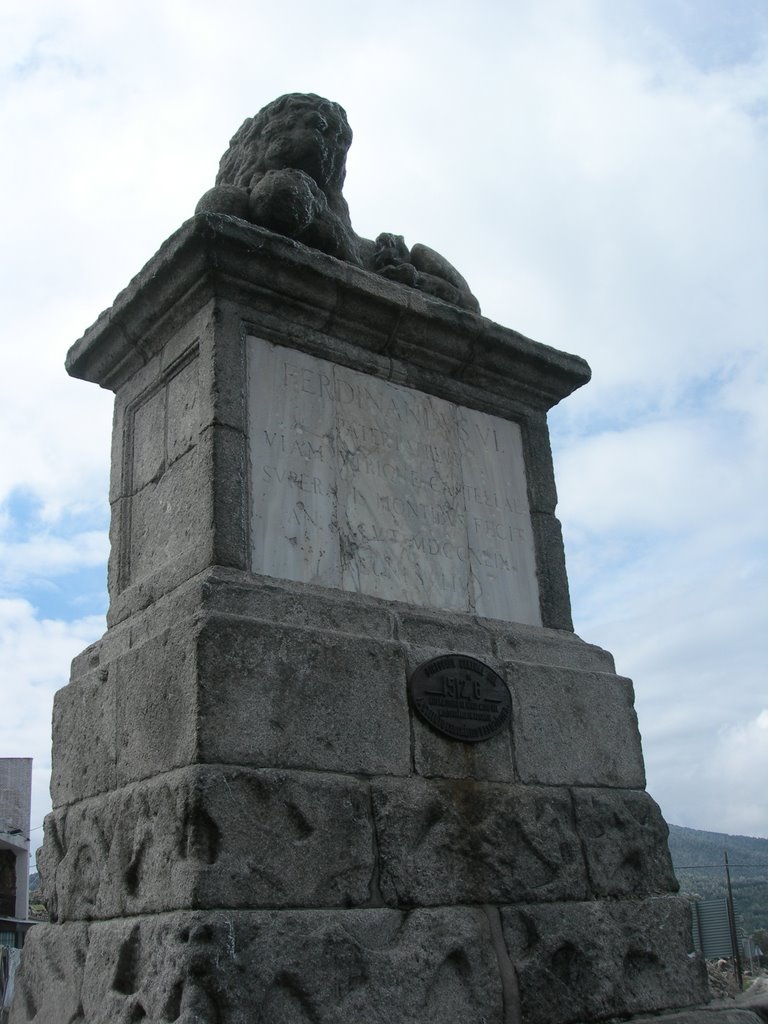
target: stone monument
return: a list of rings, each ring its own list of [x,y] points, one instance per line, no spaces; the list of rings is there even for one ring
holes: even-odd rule
[[[388,233],[371,242],[354,234],[341,190],[351,133],[342,108],[312,95],[280,98],[242,126],[224,157],[216,187],[68,354],[67,370],[116,393],[112,462],[108,632],[74,661],[71,680],[54,702],[52,802],[39,862],[52,923],[34,928],[25,950],[11,1024],[167,1022],[233,1024],[360,1021],[564,1024],[692,1006],[708,998],[703,966],[689,955],[689,914],[675,884],[660,810],[647,794],[631,681],[615,674],[612,656],[573,635],[546,419],[547,410],[589,379],[587,364],[483,319],[466,281],[439,253]]]

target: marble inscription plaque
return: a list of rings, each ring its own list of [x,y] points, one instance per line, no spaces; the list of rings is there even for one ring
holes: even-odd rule
[[[309,582],[413,604],[541,625],[520,426],[254,337],[248,337],[249,431],[252,508],[252,571],[278,578]]]

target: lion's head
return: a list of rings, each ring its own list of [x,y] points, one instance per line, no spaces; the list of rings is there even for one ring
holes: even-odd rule
[[[292,93],[280,97],[246,120],[230,141],[230,146],[222,158],[216,181],[216,185],[234,185],[251,190],[267,171],[297,169],[306,172],[328,196],[341,194],[346,172],[346,156],[352,142],[352,133],[344,109],[338,104],[313,94]]]

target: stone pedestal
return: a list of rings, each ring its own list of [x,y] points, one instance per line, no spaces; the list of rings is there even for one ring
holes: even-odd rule
[[[182,227],[68,354],[68,372],[115,390],[109,632],[74,661],[71,683],[56,696],[52,811],[39,863],[52,920],[29,935],[11,1022],[218,1022],[222,1024],[353,1021],[564,1024],[690,1006],[707,998],[704,969],[687,955],[690,922],[673,877],[660,810],[647,794],[631,682],[615,674],[611,656],[573,635],[546,420],[547,409],[589,379],[586,364],[483,319],[233,219],[201,215]],[[513,711],[502,732],[476,744],[449,739],[424,722],[408,703],[407,679],[416,666],[440,654],[468,654],[490,665],[509,686]]]

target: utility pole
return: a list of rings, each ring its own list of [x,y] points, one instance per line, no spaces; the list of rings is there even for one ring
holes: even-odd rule
[[[727,905],[731,942],[734,958],[735,968],[740,992],[743,988],[743,974],[740,949],[737,934],[735,911],[733,899],[727,850],[724,850],[724,858],[727,886]]]

